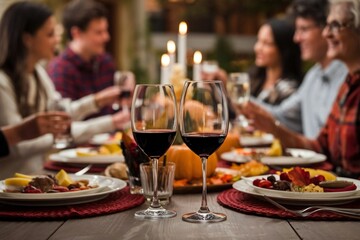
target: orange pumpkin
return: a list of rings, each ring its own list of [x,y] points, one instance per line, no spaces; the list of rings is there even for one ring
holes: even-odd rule
[[[200,179],[202,176],[202,164],[200,158],[185,145],[174,145],[170,147],[166,154],[167,156],[167,160],[176,163],[175,175],[175,179],[185,179],[189,180],[196,179]],[[215,153],[208,158],[207,163],[207,177],[210,177],[215,171],[217,164],[218,159]]]
[[[239,148],[241,147],[240,143],[240,139],[239,134],[231,132],[229,132],[222,145],[217,149],[216,153],[219,159],[221,155],[221,154],[225,152],[228,152],[235,148]]]

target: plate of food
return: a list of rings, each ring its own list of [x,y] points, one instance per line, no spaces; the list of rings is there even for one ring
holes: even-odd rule
[[[338,177],[331,173],[323,170],[319,170],[296,167],[283,172],[279,175],[266,175],[244,178],[242,183],[246,183],[253,191],[259,195],[265,195],[273,198],[288,199],[302,201],[329,201],[334,200],[336,201],[344,199],[355,199],[360,198],[360,180]],[[234,184],[234,188],[243,190],[243,186],[240,184]]]
[[[240,163],[244,163],[249,161],[253,159],[260,159],[260,157],[266,154],[269,149],[270,148],[236,148],[232,150],[232,151],[221,154],[221,159],[222,159],[229,162]]]
[[[110,134],[111,133],[106,133],[98,134],[94,135],[90,140],[89,143],[95,145],[112,144],[119,144],[122,138],[122,132],[117,132]]]
[[[241,178],[238,171],[233,169],[225,168],[215,168],[215,172],[212,176],[207,178],[207,188],[208,192],[215,192],[230,188],[231,188],[232,184]],[[190,180],[184,179],[174,180],[174,186],[173,190],[174,194],[195,193],[202,193],[202,179],[194,179]]]
[[[262,146],[271,145],[274,139],[274,137],[272,134],[255,131],[254,133],[250,134],[242,134],[240,137],[240,144],[244,147],[251,147]]]
[[[126,186],[126,182],[121,180],[102,176],[88,175],[76,176],[72,174],[67,174],[65,171],[61,170],[55,176],[41,175],[31,176],[17,173],[12,177],[0,181],[0,201],[7,204],[18,205],[47,206],[54,206],[71,204],[75,204],[93,201],[106,197],[110,193],[121,189]]]
[[[279,196],[267,196],[275,200],[280,203],[290,205],[308,206],[317,205],[339,205],[351,202],[360,199],[360,195],[359,194],[355,194],[350,196],[338,198],[336,198],[306,199],[289,197]],[[262,199],[264,195],[264,194],[258,192],[245,181],[247,180],[239,180],[233,184],[233,188],[239,191],[253,196]]]
[[[93,148],[88,147],[86,148],[77,148],[64,150],[57,153],[49,155],[49,160],[51,161],[63,163],[90,164],[109,164],[117,162],[123,162],[124,160],[121,149],[118,145],[114,144],[106,144],[99,147]]]

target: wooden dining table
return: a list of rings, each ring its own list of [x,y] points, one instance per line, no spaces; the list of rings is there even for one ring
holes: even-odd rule
[[[173,196],[170,203],[166,208],[177,210],[177,216],[169,219],[151,220],[138,219],[134,217],[134,212],[147,207],[146,203],[133,209],[107,215],[79,219],[57,220],[9,220],[5,218],[0,220],[0,239],[29,239],[33,240],[50,239],[94,239],[98,240],[117,239],[189,239],[214,239],[218,240],[231,239],[244,239],[248,240],[259,239],[282,239],[286,240],[293,239],[342,239],[347,240],[360,239],[360,221],[315,221],[282,219],[246,214],[222,207],[217,201],[217,193],[208,193],[208,204],[211,210],[227,214],[227,220],[219,223],[200,224],[190,223],[182,221],[181,216],[188,212],[197,210],[200,206],[201,194],[177,194]],[[30,157],[13,159],[1,162],[0,171],[0,179],[10,177],[15,171],[29,174],[54,173],[43,170],[44,156],[41,154]]]

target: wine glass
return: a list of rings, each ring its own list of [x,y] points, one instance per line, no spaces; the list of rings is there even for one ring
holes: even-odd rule
[[[186,81],[183,90],[180,105],[179,117],[180,131],[183,140],[190,149],[199,156],[202,162],[202,182],[203,186],[201,207],[197,212],[193,212],[183,215],[182,220],[189,222],[200,222],[204,223],[211,222],[218,222],[226,220],[226,215],[221,213],[215,213],[210,211],[207,205],[206,165],[208,157],[218,149],[224,141],[225,137],[227,136],[229,123],[227,102],[222,81]]]
[[[138,145],[151,160],[153,176],[153,189],[154,191],[151,204],[149,208],[135,213],[135,217],[148,218],[167,218],[176,216],[176,212],[171,210],[164,209],[160,204],[158,196],[158,160],[168,149],[174,141],[177,129],[177,112],[175,96],[173,86],[169,84],[141,84],[136,85],[132,102],[131,115],[131,123],[134,137]]]
[[[114,76],[114,85],[116,86],[120,86],[121,88],[121,92],[119,96],[119,101],[115,103],[112,104],[112,108],[115,112],[116,111],[127,109],[129,108],[126,102],[130,102],[131,98],[132,91],[134,88],[135,84],[135,80],[133,74],[134,73],[124,71],[124,72],[119,71],[115,71]]]
[[[233,103],[237,105],[247,106],[245,105],[249,102],[250,96],[250,78],[248,73],[242,72],[238,72],[234,73],[231,73],[229,78],[227,82],[227,89],[228,95]],[[241,127],[246,128],[249,126],[249,123],[245,116],[241,114],[239,114],[237,119]]]

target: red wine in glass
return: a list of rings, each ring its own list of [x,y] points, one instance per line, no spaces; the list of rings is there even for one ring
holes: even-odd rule
[[[176,216],[176,212],[172,210],[168,210],[161,206],[158,196],[158,160],[168,149],[174,141],[177,129],[177,106],[173,86],[168,84],[138,84],[135,88],[132,101],[131,114],[131,124],[134,137],[140,149],[151,159],[153,192],[152,200],[149,207],[146,209],[135,212],[135,217],[149,219],[168,218]]]
[[[164,129],[165,130],[156,130],[138,131],[134,131],[133,134],[136,141],[140,148],[151,158],[159,158],[163,155],[164,155],[173,142],[176,134],[176,131]]]
[[[186,134],[182,135],[182,138],[186,145],[195,153],[199,156],[202,157],[209,157],[212,153],[216,151],[224,141],[226,135],[222,134],[206,133],[188,133],[190,134]]]
[[[208,157],[218,149],[224,141],[228,131],[228,106],[223,84],[221,81],[185,81],[179,108],[179,123],[181,136],[185,144],[195,153],[199,156],[202,162],[202,199],[200,209],[196,212],[185,213],[182,217],[184,221],[197,223],[220,222],[226,220],[226,215],[222,213],[211,212],[207,205],[207,182],[206,175],[207,161]]]

